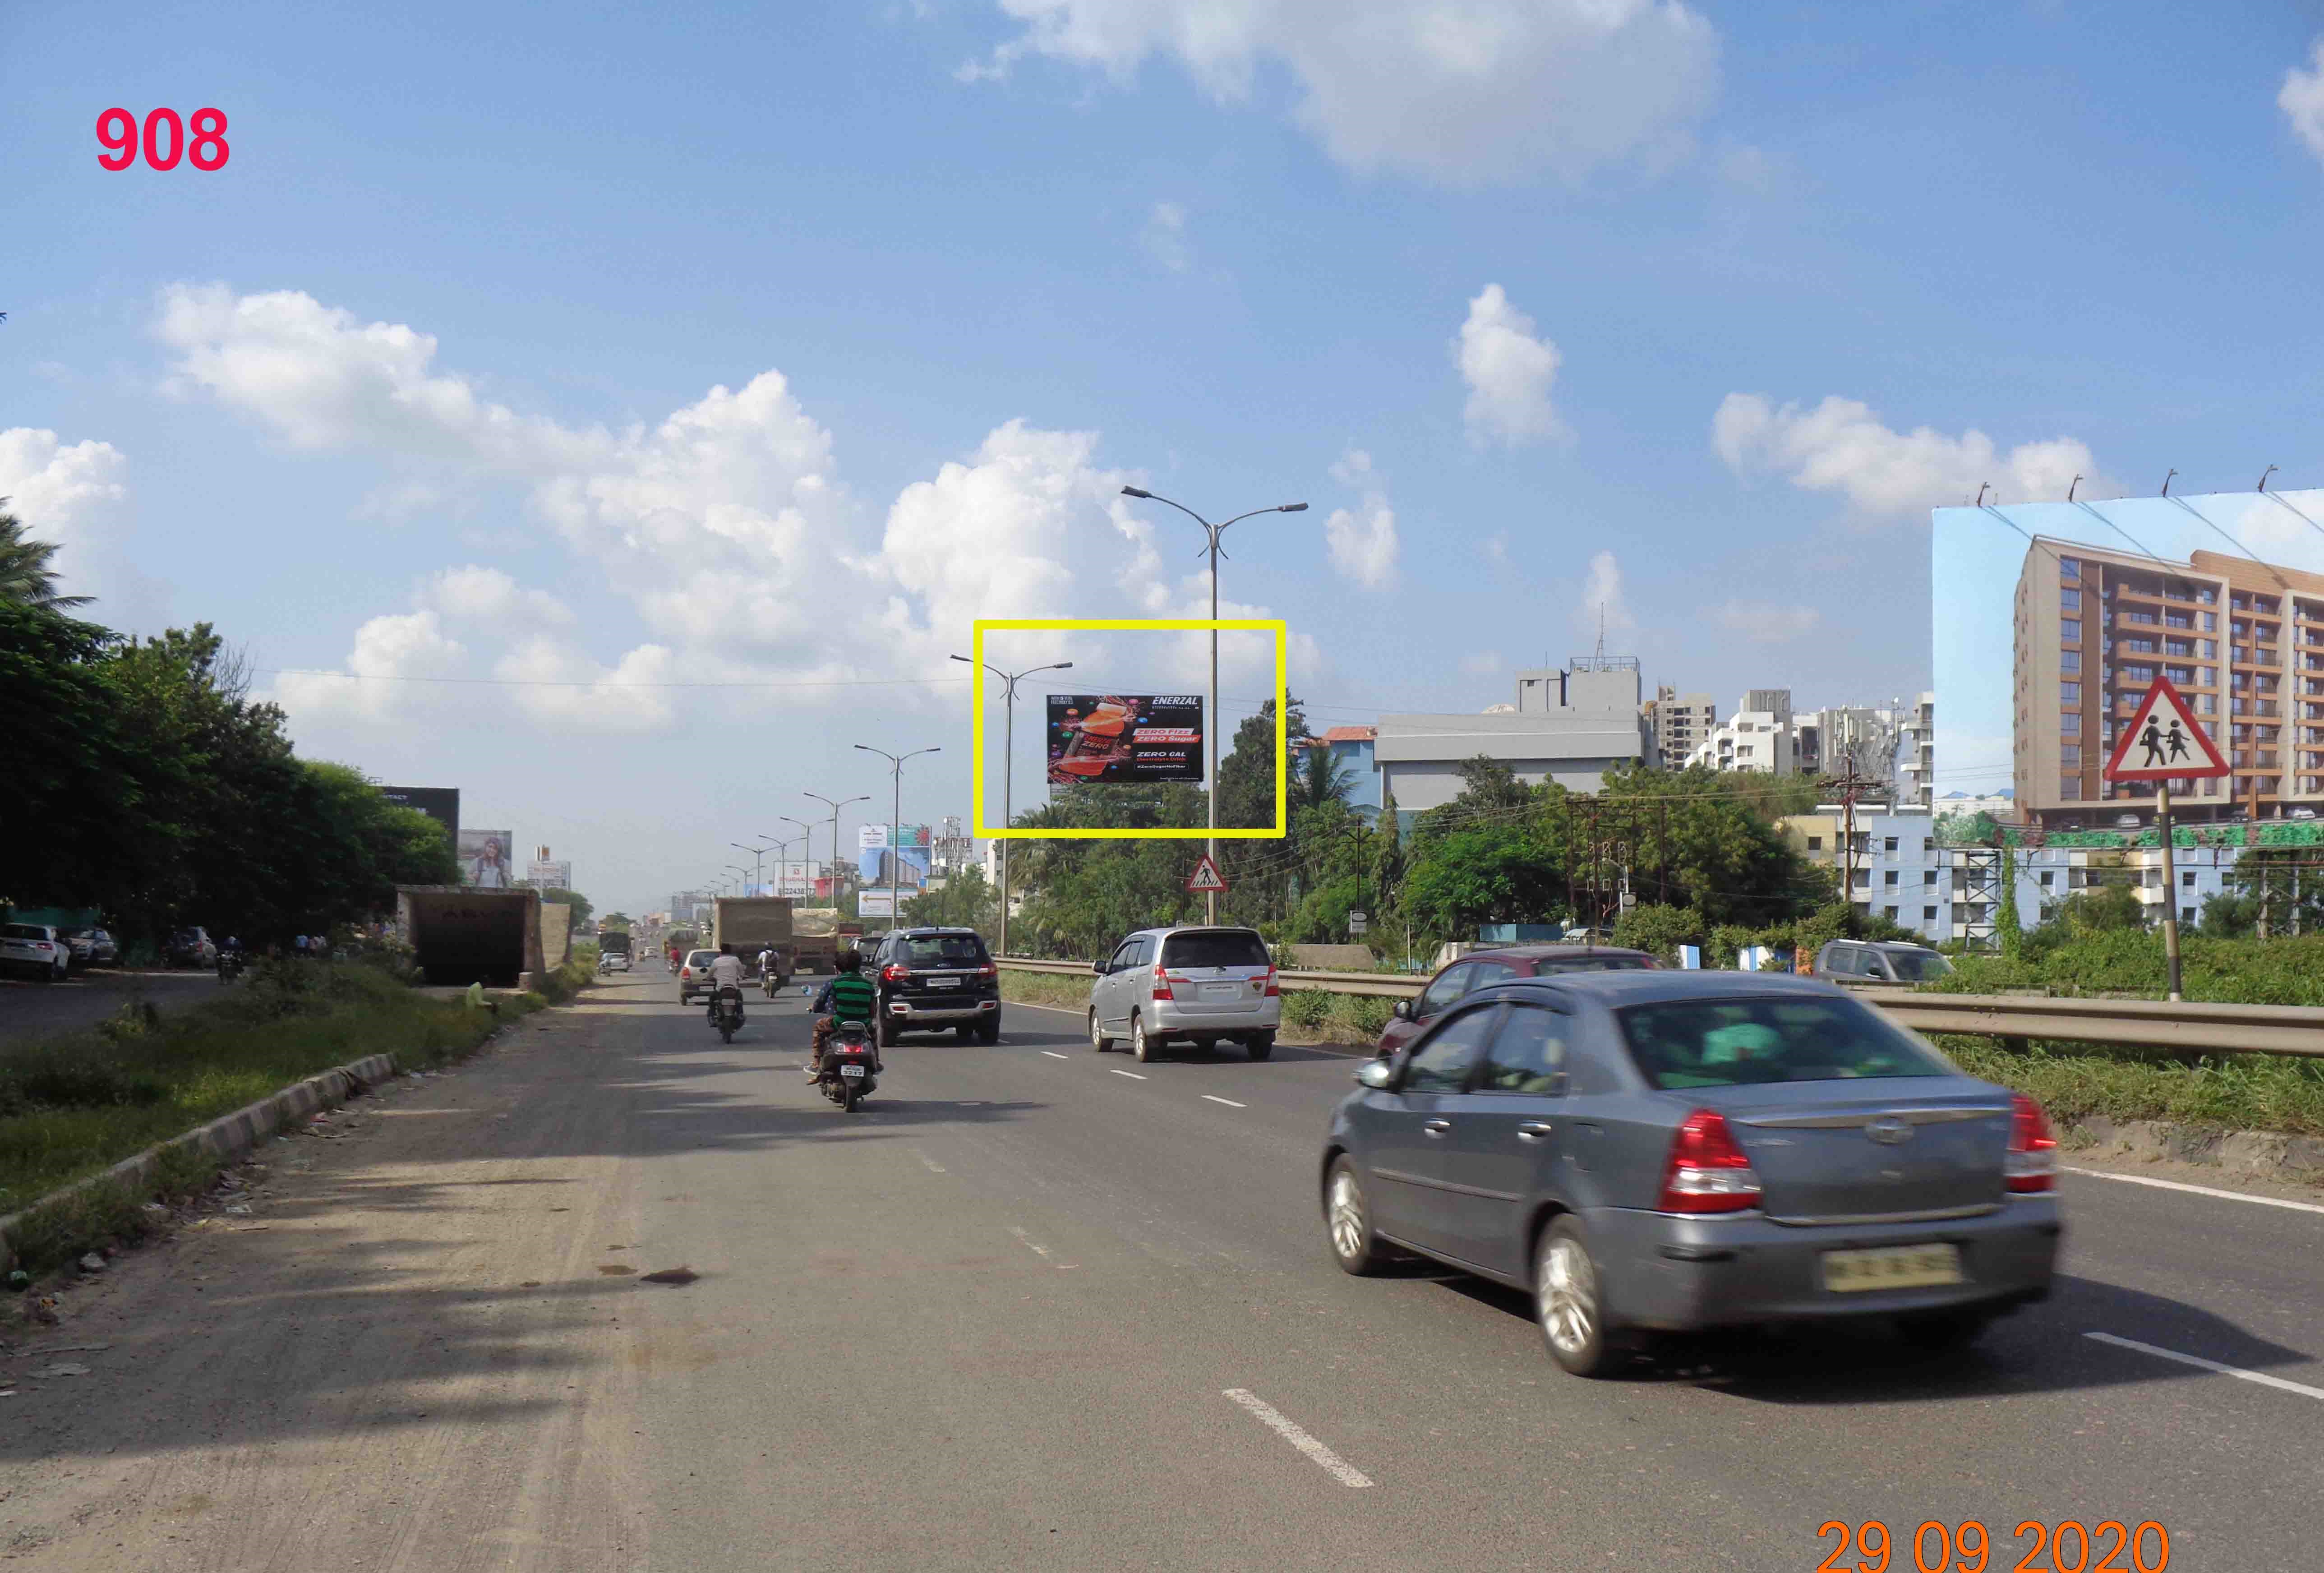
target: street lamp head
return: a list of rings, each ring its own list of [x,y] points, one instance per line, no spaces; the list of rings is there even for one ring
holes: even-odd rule
[[[854,749],[860,751],[880,751],[864,745],[856,744],[858,745],[852,745]]]
[[[1125,485],[1121,490],[1121,494],[1134,498],[1150,500],[1153,494],[1148,492],[1139,488]]]
[[[1307,511],[1308,503],[1303,501],[1282,505],[1277,511],[1288,513]]]
[[[969,658],[954,654],[947,658],[953,661],[966,664],[974,664]]]

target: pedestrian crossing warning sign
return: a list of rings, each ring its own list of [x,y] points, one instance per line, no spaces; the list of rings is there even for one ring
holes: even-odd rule
[[[1215,862],[1206,854],[1199,859],[1185,885],[1186,890],[1192,893],[1223,893],[1228,888]]]
[[[2153,781],[2227,776],[2231,768],[2196,719],[2184,698],[2168,678],[2157,676],[2120,735],[2103,773],[2105,779],[2121,781]]]

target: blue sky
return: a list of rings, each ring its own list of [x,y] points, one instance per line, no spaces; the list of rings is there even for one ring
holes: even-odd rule
[[[967,812],[966,699],[944,661],[975,615],[1185,616],[1202,603],[1191,524],[1111,495],[1128,479],[1218,514],[1296,498],[1312,510],[1236,526],[1223,589],[1232,610],[1292,622],[1296,685],[1323,722],[1504,700],[1511,668],[1608,642],[1683,690],[1791,685],[1803,704],[1884,699],[1929,685],[1929,513],[1993,481],[2009,501],[2137,492],[2246,488],[2272,462],[2287,486],[2324,480],[2315,257],[2324,254],[2324,17],[2310,6],[1934,3],[1844,8],[1579,0],[934,0],[886,6],[580,8],[323,5],[0,11],[0,135],[13,240],[0,268],[0,480],[112,622],[143,631],[203,617],[244,645],[308,750],[401,783],[462,786],[467,819],[556,846],[593,896],[632,908],[715,873],[758,815],[816,813],[799,794],[886,790],[846,743],[947,747],[907,779],[907,819]],[[95,118],[113,105],[226,109],[233,155],[217,173],[97,169]],[[1181,648],[1153,685],[1185,685],[1196,654]],[[1266,673],[1229,665],[1228,693],[1259,694]]]

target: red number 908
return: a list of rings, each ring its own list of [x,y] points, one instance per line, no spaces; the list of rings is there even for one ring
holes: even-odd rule
[[[102,168],[118,172],[136,162],[142,149],[147,166],[158,170],[173,170],[183,157],[198,170],[212,172],[224,167],[231,152],[225,135],[228,122],[224,111],[208,106],[194,113],[189,127],[175,110],[161,106],[148,113],[141,128],[136,116],[117,106],[100,114],[96,127],[99,143],[107,151],[97,159]]]

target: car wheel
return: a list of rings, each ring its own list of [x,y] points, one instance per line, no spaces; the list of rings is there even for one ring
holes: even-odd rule
[[[1335,1260],[1343,1272],[1359,1276],[1375,1275],[1386,1268],[1390,1259],[1388,1250],[1373,1233],[1367,1198],[1352,1158],[1343,1153],[1335,1159],[1326,1178],[1324,1207],[1327,1236]]]
[[[1151,1062],[1158,1057],[1159,1048],[1148,1034],[1141,1016],[1133,1013],[1130,1024],[1130,1050],[1139,1062]]]
[[[956,1041],[964,1044],[971,1041],[976,1031],[975,1024],[959,1024],[954,1029]]]
[[[977,1041],[986,1044],[997,1044],[1001,1039],[1001,1025],[1000,1016],[996,1016],[977,1025],[976,1031]]]
[[[1567,1373],[1584,1377],[1602,1376],[1611,1370],[1618,1353],[1606,1328],[1598,1271],[1581,1225],[1570,1215],[1560,1216],[1542,1235],[1536,1248],[1535,1277],[1537,1317],[1553,1358]]]
[[[875,1043],[879,1048],[895,1047],[900,1031],[892,1018],[882,1016],[877,1022],[875,1027]]]
[[[1255,1061],[1265,1060],[1270,1057],[1275,1044],[1275,1035],[1271,1031],[1253,1035],[1246,1041],[1250,1057]]]
[[[1113,1039],[1103,1032],[1096,1009],[1093,1008],[1088,1014],[1088,1030],[1089,1041],[1093,1049],[1101,1053],[1110,1052],[1113,1045]]]
[[[1899,1317],[1896,1329],[1904,1342],[1916,1348],[1935,1353],[1965,1348],[1976,1341],[1990,1325],[1991,1316],[1978,1311],[1949,1311]]]

